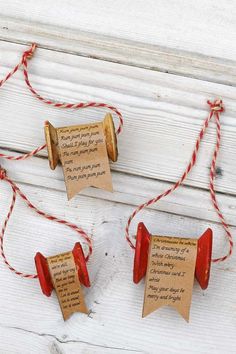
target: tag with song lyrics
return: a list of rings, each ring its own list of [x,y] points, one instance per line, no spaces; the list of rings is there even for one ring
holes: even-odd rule
[[[149,247],[149,251],[147,271],[146,276],[145,291],[143,307],[143,317],[144,317],[161,307],[166,305],[174,307],[183,317],[188,323],[190,310],[195,269],[197,253],[197,239],[157,236],[152,235]]]
[[[60,160],[62,165],[65,181],[68,199],[70,199],[84,188],[91,186],[109,191],[113,191],[111,174],[109,162],[109,157],[112,161],[116,161],[118,156],[117,147],[117,143],[114,125],[111,114],[107,114],[102,122],[98,122],[89,124],[55,128],[47,121],[45,125],[45,134],[48,151],[48,155],[51,169],[54,169]]]
[[[49,270],[54,288],[56,292],[64,320],[67,320],[73,313],[77,312],[81,312],[87,314],[88,312],[87,308],[85,304],[82,290],[77,270],[72,252],[64,253],[49,257],[47,259]]]

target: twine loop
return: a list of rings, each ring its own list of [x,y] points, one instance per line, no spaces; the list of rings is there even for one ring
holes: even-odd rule
[[[25,51],[22,56],[22,63],[24,63],[27,59],[31,59],[35,51],[37,46],[36,43],[32,43],[30,49]]]
[[[207,117],[204,122],[201,130],[196,141],[194,149],[189,163],[183,173],[181,177],[168,189],[162,193],[140,205],[136,208],[130,216],[127,222],[125,233],[126,239],[129,244],[131,248],[135,250],[136,246],[134,245],[130,237],[129,232],[130,225],[132,221],[139,212],[145,208],[155,203],[161,199],[167,196],[177,189],[185,180],[195,164],[197,160],[197,157],[201,142],[205,134],[211,120],[214,118],[216,126],[216,142],[212,158],[210,170],[209,181],[209,189],[212,202],[214,208],[224,229],[228,243],[229,247],[228,251],[224,256],[217,258],[212,259],[212,262],[223,262],[231,256],[233,249],[233,240],[230,228],[225,219],[219,207],[216,197],[216,193],[214,183],[215,178],[216,174],[216,162],[220,147],[221,135],[220,113],[224,111],[224,106],[222,100],[217,99],[213,102],[208,100],[207,102],[210,107],[210,111]]]
[[[123,117],[120,111],[115,107],[111,105],[105,103],[99,102],[88,102],[72,103],[58,102],[47,99],[43,97],[33,88],[29,79],[27,65],[27,60],[32,57],[37,47],[36,43],[32,43],[30,48],[23,53],[21,60],[12,70],[12,71],[7,74],[6,77],[0,80],[0,87],[10,78],[23,66],[23,73],[26,85],[32,94],[39,100],[49,105],[53,106],[57,108],[70,109],[97,108],[106,108],[115,113],[119,120],[119,125],[116,131],[117,135],[121,133],[123,126]],[[26,154],[19,156],[9,156],[0,152],[0,157],[10,160],[24,160],[30,157],[35,155],[46,147],[45,144],[41,146]]]
[[[225,108],[224,110],[224,106],[222,100],[218,99],[216,100],[213,102],[212,103],[209,99],[207,102],[210,107],[211,111],[216,112],[224,112]]]
[[[95,101],[87,102],[72,103],[62,102],[56,101],[45,98],[39,93],[36,90],[32,85],[28,73],[28,65],[27,60],[32,57],[37,47],[36,43],[32,43],[30,48],[24,52],[19,63],[0,81],[0,87],[10,78],[23,66],[23,73],[25,82],[27,87],[30,91],[37,99],[46,104],[57,108],[66,109],[72,109],[95,108],[106,108],[113,112],[117,116],[119,123],[116,133],[118,136],[121,132],[123,127],[123,117],[121,112],[115,107],[109,104],[101,102],[93,102]]]
[[[47,219],[48,220],[56,222],[60,224],[68,227],[74,231],[82,237],[87,244],[88,248],[88,253],[85,259],[87,262],[92,252],[92,243],[91,239],[87,233],[83,229],[79,227],[75,224],[68,221],[46,213],[37,208],[27,197],[21,190],[13,181],[11,178],[6,175],[6,170],[0,167],[0,180],[4,180],[10,184],[12,191],[12,195],[11,202],[8,213],[3,223],[2,229],[0,229],[0,254],[3,258],[4,262],[11,271],[20,276],[24,278],[29,278],[34,279],[38,277],[37,274],[29,274],[23,273],[15,269],[8,261],[5,254],[4,249],[4,237],[7,226],[10,218],[13,212],[17,196],[21,198],[25,202],[28,207],[39,215]]]

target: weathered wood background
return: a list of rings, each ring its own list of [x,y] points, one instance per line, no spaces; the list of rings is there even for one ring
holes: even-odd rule
[[[0,262],[0,354],[15,354],[140,353],[236,353],[236,256],[224,263],[213,266],[210,287],[204,292],[195,283],[191,312],[191,320],[188,325],[173,309],[164,308],[142,320],[141,316],[144,282],[137,286],[132,283],[132,270],[133,254],[124,239],[124,228],[128,217],[136,205],[164,190],[181,175],[190,157],[195,140],[208,110],[205,100],[220,97],[224,100],[226,111],[222,116],[223,136],[216,183],[219,202],[235,236],[236,226],[236,63],[236,8],[233,1],[194,0],[172,1],[157,0],[141,1],[122,0],[114,2],[107,0],[32,1],[12,0],[7,3],[0,0],[0,72],[1,78],[18,62],[21,54],[33,40],[39,46],[29,66],[32,83],[45,97],[72,102],[95,100],[104,101],[119,107],[125,118],[124,132],[119,139],[119,161],[112,166],[114,194],[90,188],[84,191],[70,202],[66,200],[65,188],[60,167],[54,172],[49,169],[45,154],[23,162],[0,162],[34,203],[44,210],[75,222],[92,234],[94,245],[94,254],[89,264],[92,286],[86,293],[90,316],[75,314],[68,322],[63,322],[55,294],[50,299],[42,296],[37,281],[18,278]],[[182,188],[140,215],[132,227],[133,234],[138,220],[145,221],[151,232],[197,237],[209,226],[214,230],[214,255],[220,256],[226,249],[225,237],[209,199],[208,184],[209,166],[215,138],[215,126],[211,125],[201,149],[197,165]],[[92,109],[73,111],[55,109],[37,101],[25,87],[22,72],[18,72],[0,91],[1,116],[0,143],[1,150],[17,153],[29,151],[44,142],[43,123],[47,118],[56,126],[91,122],[104,116],[104,110]],[[19,200],[6,235],[6,253],[14,266],[23,271],[34,271],[33,257],[36,251],[49,255],[69,250],[77,239],[75,234],[60,226],[39,218]],[[7,183],[0,182],[0,217],[2,222],[9,204],[11,193]]]

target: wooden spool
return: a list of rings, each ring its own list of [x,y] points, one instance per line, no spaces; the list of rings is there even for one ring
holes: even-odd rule
[[[51,294],[53,290],[53,286],[51,276],[49,270],[47,259],[47,258],[43,256],[39,251],[35,256],[35,263],[38,277],[41,288],[43,294],[49,297]],[[90,287],[90,282],[87,267],[85,258],[81,244],[77,242],[74,247],[72,251],[72,252],[77,269],[80,282],[82,284],[86,287]]]
[[[195,276],[198,282],[202,289],[207,289],[209,281],[211,264],[212,248],[212,231],[209,227],[198,240],[197,253],[196,263],[195,270]],[[134,283],[139,283],[142,278],[146,275],[147,268],[150,239],[151,236],[144,224],[145,223],[140,222],[137,229],[136,244],[134,260],[133,277]]]
[[[51,169],[54,170],[58,164],[60,160],[60,155],[58,149],[58,142],[57,129],[48,121],[46,121],[44,129],[46,142],[48,153],[49,164]],[[116,162],[118,157],[117,139],[113,119],[111,114],[107,113],[104,118],[102,122],[106,145],[108,157],[114,162]]]

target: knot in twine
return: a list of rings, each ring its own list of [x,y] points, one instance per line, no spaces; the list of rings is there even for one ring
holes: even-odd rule
[[[6,170],[0,167],[0,180],[4,180],[6,177]]]
[[[173,186],[167,189],[167,190],[151,199],[136,207],[136,208],[130,216],[127,222],[125,231],[126,233],[126,239],[132,249],[136,249],[137,245],[135,246],[131,240],[129,233],[130,224],[134,218],[140,211],[149,206],[155,203],[164,197],[170,194],[174,191],[183,183],[195,164],[197,160],[197,154],[198,154],[201,142],[206,132],[208,126],[211,119],[214,118],[216,126],[216,142],[211,163],[210,170],[210,178],[209,189],[212,202],[215,210],[219,218],[226,233],[229,245],[229,249],[227,254],[221,257],[212,259],[212,262],[220,262],[224,261],[230,257],[232,253],[233,249],[233,240],[231,232],[229,226],[226,222],[217,202],[214,181],[216,173],[216,162],[220,147],[221,133],[220,113],[224,111],[224,106],[222,100],[217,99],[213,102],[208,100],[207,102],[210,108],[210,112],[204,122],[201,130],[196,141],[195,145],[190,161],[182,175]]]
[[[210,107],[211,111],[216,112],[224,112],[224,106],[222,100],[218,99],[216,100],[212,103],[209,99],[207,102]]]
[[[28,50],[24,52],[22,57],[22,61],[24,61],[28,59],[31,59],[34,53],[37,46],[36,43],[32,43],[32,44],[29,50]]]

